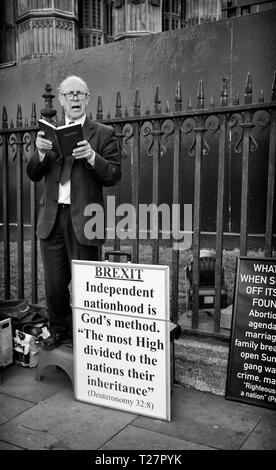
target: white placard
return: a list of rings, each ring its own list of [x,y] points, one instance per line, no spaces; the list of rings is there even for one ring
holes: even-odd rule
[[[169,282],[169,267],[159,266],[72,260],[72,296],[74,343],[74,387],[76,399],[91,403],[170,421],[170,361]]]

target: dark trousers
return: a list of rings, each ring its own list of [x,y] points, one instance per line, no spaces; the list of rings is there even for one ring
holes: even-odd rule
[[[59,205],[56,221],[50,236],[46,239],[41,239],[40,241],[42,258],[44,269],[46,299],[47,303],[51,331],[66,331],[70,336],[72,333],[72,313],[70,303],[70,292],[69,287],[71,280],[71,259],[88,260],[98,260],[99,250],[98,246],[85,246],[80,244],[76,238],[71,221],[70,205]]]

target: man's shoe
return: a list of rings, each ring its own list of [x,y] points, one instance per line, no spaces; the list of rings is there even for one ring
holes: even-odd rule
[[[62,344],[65,337],[66,337],[66,333],[62,331],[60,332],[53,332],[48,338],[44,339],[40,342],[40,347],[44,350],[51,350],[55,348],[56,348]]]

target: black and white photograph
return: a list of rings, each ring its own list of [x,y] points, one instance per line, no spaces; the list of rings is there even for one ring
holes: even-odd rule
[[[276,109],[276,1],[260,0],[0,0],[0,449],[10,462],[25,462],[16,451],[36,451],[50,463],[70,464],[75,457],[81,463],[127,468],[148,465],[186,465],[187,458],[214,459],[208,450],[231,451],[229,456],[246,455],[252,451],[276,451],[276,443]]]

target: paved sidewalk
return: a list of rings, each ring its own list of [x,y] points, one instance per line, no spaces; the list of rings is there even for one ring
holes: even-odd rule
[[[3,369],[0,390],[0,450],[100,450],[104,451],[115,450],[194,450],[276,450],[276,411],[226,400],[223,397],[174,385],[172,397],[172,421],[168,422],[80,402],[74,400],[73,387],[69,378],[63,370],[50,366],[44,370],[42,382],[35,381],[35,369],[24,368],[14,364]]]

